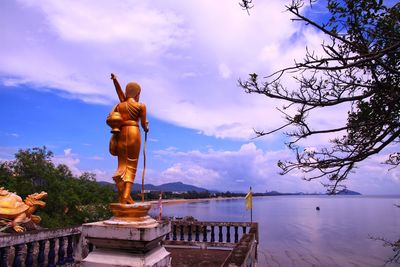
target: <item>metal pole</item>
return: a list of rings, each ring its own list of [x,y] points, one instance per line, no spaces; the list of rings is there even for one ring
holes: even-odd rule
[[[145,140],[143,150],[143,155],[144,165],[142,173],[142,191],[141,189],[142,202],[144,202],[144,181],[146,165],[146,152],[147,136],[147,132],[145,132]]]
[[[252,216],[253,218],[252,213],[253,208],[251,207],[253,207],[252,200],[252,188],[250,185],[250,192],[251,206],[250,212],[251,220],[251,224],[252,222]]]
[[[252,206],[250,211],[251,219],[251,224],[252,222],[252,216],[253,218],[252,213],[252,209],[253,211]]]

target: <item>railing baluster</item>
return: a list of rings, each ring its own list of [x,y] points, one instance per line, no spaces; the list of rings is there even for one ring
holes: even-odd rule
[[[230,237],[230,226],[225,227],[227,228],[226,241],[227,243],[231,242]]]
[[[4,247],[0,249],[0,267],[7,267],[8,265],[8,259],[9,249],[11,248],[7,247]]]
[[[74,261],[73,255],[74,251],[73,250],[73,240],[74,236],[73,235],[69,235],[68,238],[67,253],[67,257],[66,262],[69,263],[73,263]]]
[[[17,267],[22,266],[31,267],[35,266],[42,267],[48,266],[52,267],[60,265],[65,265],[66,262],[70,263],[74,263],[74,253],[80,252],[80,247],[76,247],[81,245],[81,227],[69,227],[64,229],[35,231],[18,235],[13,235],[11,239],[9,235],[0,236],[0,267],[6,267],[13,266]],[[76,238],[79,237],[79,244]],[[75,252],[75,247],[78,251]],[[3,246],[8,245],[7,248]]]
[[[59,240],[58,244],[59,244],[58,252],[58,256],[57,265],[64,265],[65,263],[64,254],[65,256],[64,245],[64,239],[63,237],[59,237],[58,240]]]
[[[173,228],[173,240],[176,241],[177,240],[176,227],[177,227],[174,223]]]
[[[200,241],[200,239],[199,234],[200,236],[199,231],[199,225],[196,225],[196,226],[195,230],[196,228],[195,233],[195,241]]]
[[[38,267],[44,267],[45,265],[45,248],[46,240],[40,240],[39,243],[39,249],[37,261],[38,263]]]
[[[165,240],[170,240],[170,233],[166,233],[168,234],[166,235]]]
[[[32,242],[28,243],[27,244],[27,253],[25,261],[25,266],[28,267],[32,267],[33,265],[33,251],[34,243]]]
[[[215,236],[214,227],[216,226],[212,225],[211,228],[211,242],[215,242]]]
[[[19,245],[14,245],[15,250],[14,255],[13,267],[18,267],[22,266],[22,262],[23,250],[22,252],[23,245],[21,244],[17,244]]]
[[[246,226],[242,226],[243,234],[246,234]]]
[[[207,227],[205,224],[203,227],[203,242],[207,242]]]
[[[223,238],[222,227],[221,225],[217,227],[219,227],[219,240],[217,241],[222,242],[223,242]]]
[[[46,266],[50,267],[54,267],[56,266],[55,263],[55,239],[53,238],[48,241],[50,241],[48,257],[48,265]]]
[[[180,225],[180,240],[183,241],[184,241],[184,225]]]
[[[235,226],[234,229],[235,229],[234,240],[235,243],[238,243],[238,238],[239,240],[238,235],[238,226]]]
[[[192,226],[190,223],[188,226],[188,241],[192,241]]]

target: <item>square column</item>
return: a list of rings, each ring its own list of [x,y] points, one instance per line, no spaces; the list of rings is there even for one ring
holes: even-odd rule
[[[170,223],[164,222],[148,224],[148,226],[139,226],[127,223],[110,224],[108,221],[82,224],[82,236],[95,246],[95,249],[82,261],[81,266],[87,267],[98,266],[160,266],[170,266],[171,261],[170,254],[160,243],[163,238],[171,229]]]

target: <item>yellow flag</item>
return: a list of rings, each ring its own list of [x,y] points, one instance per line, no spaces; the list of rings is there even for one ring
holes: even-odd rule
[[[246,209],[252,209],[252,193],[251,188],[250,190],[245,197],[246,205]]]

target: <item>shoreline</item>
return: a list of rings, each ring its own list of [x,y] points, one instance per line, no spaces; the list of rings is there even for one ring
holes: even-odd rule
[[[221,200],[240,199],[244,199],[244,197],[220,197],[218,198],[207,198],[189,199],[162,199],[162,205],[170,205],[186,203],[199,202],[204,202],[216,200],[216,201]],[[149,201],[149,203],[154,204],[158,204],[158,200],[151,200],[153,201]]]

